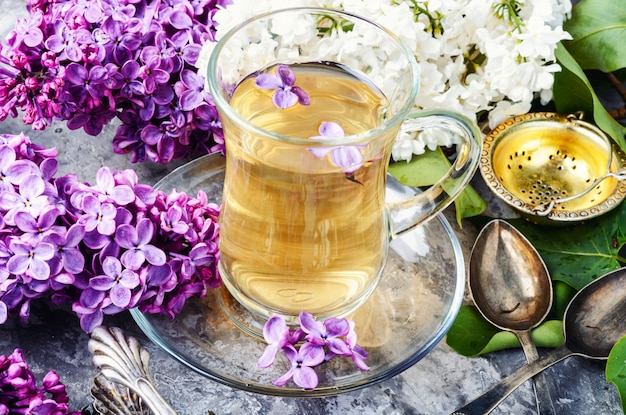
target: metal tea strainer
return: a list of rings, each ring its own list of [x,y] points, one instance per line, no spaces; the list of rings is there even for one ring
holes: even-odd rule
[[[481,159],[481,173],[488,186],[504,201],[530,220],[541,223],[573,222],[591,218],[606,212],[617,206],[626,195],[626,169],[626,156],[622,150],[612,144],[605,134],[594,126],[580,119],[581,114],[563,115],[547,112],[537,112],[514,117],[502,123],[486,136]]]

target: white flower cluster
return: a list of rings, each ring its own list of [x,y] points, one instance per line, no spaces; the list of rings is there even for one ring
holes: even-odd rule
[[[214,19],[217,23],[217,40],[237,24],[263,12],[298,6],[315,6],[347,11],[363,16],[393,31],[414,53],[421,70],[419,95],[416,101],[416,108],[451,110],[473,118],[487,113],[491,129],[508,117],[528,112],[534,97],[538,96],[546,104],[552,97],[553,74],[561,69],[555,61],[554,51],[559,41],[572,38],[561,27],[571,11],[571,0],[299,0],[234,0],[232,4],[216,12]],[[392,153],[394,160],[410,160],[413,155],[439,144],[436,137],[421,134],[412,138],[402,136],[397,140]],[[307,35],[297,22],[286,22],[281,32],[300,37]],[[206,44],[199,62],[200,71],[205,70],[213,44]],[[337,47],[343,47],[343,42],[336,42]],[[360,45],[360,53],[366,50]],[[336,31],[330,36],[339,36]]]

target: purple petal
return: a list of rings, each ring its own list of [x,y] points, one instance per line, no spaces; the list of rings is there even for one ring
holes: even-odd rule
[[[154,231],[154,224],[148,219],[144,218],[138,222],[136,232],[138,237],[137,242],[138,245],[144,245],[150,242],[152,238]]]
[[[161,266],[150,266],[148,270],[147,285],[151,287],[160,286],[167,282],[172,275],[172,270],[169,264],[165,264]]]
[[[97,222],[97,230],[100,234],[105,235],[111,235],[115,233],[116,225],[114,220],[108,220],[104,219]]]
[[[364,160],[363,154],[354,146],[342,146],[334,148],[331,154],[331,160],[336,166],[341,167],[344,173],[352,173],[359,169],[362,165]]]
[[[196,108],[203,103],[203,99],[202,95],[195,90],[189,89],[181,94],[179,102],[180,106],[183,111],[190,111]]]
[[[302,359],[302,365],[311,366],[315,366],[321,364],[325,359],[325,353],[324,348],[325,347],[308,342],[310,343],[304,343],[300,348],[298,353],[300,358]]]
[[[66,67],[65,77],[73,84],[78,85],[82,85],[87,78],[88,80],[88,73],[87,69],[83,66],[79,64],[75,63],[71,63]]]
[[[101,310],[97,310],[90,314],[84,314],[80,316],[80,325],[83,330],[87,333],[91,333],[94,328],[102,324],[103,320],[103,314]]]
[[[85,230],[82,226],[78,225],[72,225],[68,230],[65,236],[65,246],[70,247],[74,247],[78,245],[82,240],[85,234]]]
[[[192,27],[192,19],[185,13],[181,11],[175,11],[170,14],[169,18],[170,24],[177,29],[184,29]]]
[[[140,282],[140,279],[136,272],[129,270],[124,270],[121,275],[121,277],[119,281],[119,284],[124,287],[130,289],[132,289],[138,286]]]
[[[190,89],[194,89],[198,90],[203,88],[204,84],[204,80],[195,72],[188,69],[184,69],[180,74],[181,80],[186,87]]]
[[[312,153],[315,156],[319,158],[324,158],[328,153],[334,149],[336,148],[334,147],[311,147],[313,148],[308,148],[308,151]],[[317,137],[311,137],[312,139],[323,138],[325,137],[315,136]]]
[[[305,312],[301,312],[299,315],[299,321],[302,328],[305,332],[318,335],[325,331],[323,324],[319,322],[315,319],[311,313]]]
[[[257,365],[262,368],[266,368],[272,365],[275,359],[277,353],[279,349],[278,345],[274,344],[269,344],[265,349],[263,354],[259,360],[258,359]]]
[[[310,105],[310,96],[301,88],[297,86],[293,86],[290,91],[295,94],[298,98],[298,103],[302,105]]]
[[[257,87],[267,90],[271,90],[284,87],[281,81],[276,75],[270,74],[259,74],[255,79],[255,83]]]
[[[142,251],[132,248],[123,253],[121,257],[121,261],[123,265],[132,270],[138,270],[143,264],[145,260],[145,256]]]
[[[131,60],[124,63],[124,64],[121,69],[121,72],[124,77],[128,79],[136,79],[139,74],[140,70],[140,65],[135,60]]]
[[[293,372],[293,377],[294,383],[303,388],[310,390],[315,388],[318,384],[319,380],[315,370],[310,367],[303,366]]]
[[[20,275],[24,273],[28,267],[30,262],[28,257],[23,255],[15,255],[9,259],[6,265],[8,271],[12,274],[16,275]]]
[[[84,269],[85,261],[84,257],[80,251],[74,249],[70,249],[63,252],[63,259],[64,269],[68,272],[74,274],[78,274]]]
[[[41,242],[33,249],[34,257],[40,260],[46,260],[50,259],[54,256],[55,250],[54,246],[46,242]]]
[[[277,76],[279,77],[281,81],[284,86],[294,86],[296,78],[294,72],[286,65],[278,65],[276,71]]]
[[[49,265],[45,262],[37,258],[33,258],[30,262],[30,274],[34,279],[44,281],[42,280],[47,280],[50,275],[50,270]]]
[[[334,122],[322,122],[318,130],[321,135],[326,138],[343,138],[346,134],[340,125]]]
[[[342,339],[335,337],[331,337],[327,339],[327,344],[330,351],[338,355],[349,356],[353,354],[347,343]]]
[[[0,325],[5,323],[8,317],[8,310],[7,306],[4,302],[0,301]]]
[[[131,291],[128,289],[118,284],[111,289],[110,296],[112,303],[118,307],[123,308],[127,307],[130,302],[131,298]]]
[[[350,329],[350,325],[347,319],[343,318],[329,318],[323,323],[327,331],[329,337],[331,336],[336,337],[341,336],[345,336],[349,333]]]
[[[28,34],[24,38],[24,42],[27,46],[32,48],[37,46],[42,43],[43,39],[43,33],[40,29],[36,28],[31,28]]]
[[[293,375],[296,370],[293,366],[289,369],[290,370],[274,381],[274,385],[279,386],[283,386],[291,379]]]
[[[103,191],[108,192],[115,186],[113,175],[111,171],[108,167],[101,167],[98,171],[96,175],[96,181],[98,185]]]
[[[108,276],[112,278],[116,278],[120,275],[122,271],[122,267],[120,262],[117,258],[113,257],[106,257],[103,261],[102,266],[103,272]]]
[[[80,306],[89,309],[96,307],[102,302],[105,297],[105,293],[101,291],[91,288],[87,288],[82,290],[79,300]],[[90,285],[92,280],[96,278],[95,277],[88,281]]]
[[[11,182],[18,185],[22,183],[26,177],[36,172],[36,168],[33,164],[26,160],[19,160],[14,162],[6,171],[6,175],[9,177]]]
[[[36,175],[30,175],[25,179],[20,188],[22,195],[30,199],[32,199],[42,194],[45,189],[45,184],[41,177]]]
[[[353,361],[358,368],[362,370],[369,370],[369,366],[363,361],[368,357],[368,353],[359,346],[357,345],[353,348],[351,357]]]
[[[94,289],[100,291],[105,291],[111,289],[115,284],[115,279],[111,277],[107,276],[98,276],[90,279],[89,286]]]
[[[141,138],[143,142],[151,146],[157,144],[161,138],[162,138],[163,134],[160,129],[156,126],[152,124],[148,124],[142,129],[141,134]]]
[[[138,242],[138,238],[137,233],[135,229],[132,225],[127,224],[123,224],[118,227],[115,234],[115,241],[123,248],[130,249],[135,247]]]
[[[116,185],[111,192],[111,195],[117,204],[124,206],[134,201],[135,195],[133,191],[129,186],[125,185]]]
[[[275,315],[268,319],[263,328],[263,336],[265,340],[268,344],[277,344],[281,347],[283,346],[282,342],[286,339],[289,329],[284,319],[281,316]]]
[[[26,212],[19,212],[14,216],[14,221],[16,225],[20,230],[24,232],[37,233],[38,231],[38,224],[30,213]]]
[[[298,96],[290,91],[286,91],[281,89],[279,89],[274,92],[272,99],[275,106],[282,109],[286,109],[291,107],[295,105],[298,101]]]
[[[142,247],[142,251],[146,259],[150,264],[159,266],[165,264],[166,260],[166,256],[164,252],[160,249],[152,245],[146,245]]]

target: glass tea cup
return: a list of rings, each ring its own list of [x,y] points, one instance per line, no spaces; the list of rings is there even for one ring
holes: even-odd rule
[[[478,165],[482,139],[475,123],[458,114],[444,111],[420,111],[413,109],[419,86],[419,68],[411,51],[391,32],[363,18],[345,12],[315,8],[293,8],[260,15],[235,27],[217,42],[209,60],[208,85],[222,122],[226,151],[226,164],[220,224],[220,274],[227,289],[237,301],[263,320],[277,313],[293,324],[302,310],[323,318],[346,316],[358,308],[372,294],[381,278],[390,240],[431,218],[451,203],[472,177]],[[445,176],[431,187],[408,199],[386,203],[387,171],[392,145],[401,129],[406,133],[419,134],[427,130],[454,136],[458,156]]]

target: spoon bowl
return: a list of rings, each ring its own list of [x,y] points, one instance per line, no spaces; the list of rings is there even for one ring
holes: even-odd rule
[[[476,305],[483,316],[497,327],[506,330],[523,331],[533,329],[543,321],[550,310],[553,299],[553,293],[551,281],[546,265],[530,242],[515,228],[505,221],[497,219],[488,223],[480,232],[471,252],[469,281],[470,291]]]
[[[453,413],[455,415],[476,415],[489,413],[505,398],[514,390],[531,377],[554,364],[564,359],[574,355],[601,360],[606,360],[615,344],[626,335],[626,320],[624,316],[626,312],[626,266],[596,279],[581,289],[570,302],[566,310],[563,322],[565,337],[564,344],[548,353],[536,361],[521,368],[495,385],[480,396]]]
[[[539,325],[545,319],[551,308],[553,299],[553,291],[550,275],[544,262],[534,246],[514,227],[505,221],[497,219],[488,223],[480,232],[471,251],[469,280],[470,292],[479,311],[489,322],[501,329],[513,332],[519,340],[528,363],[538,360],[539,356],[531,337],[531,330]],[[543,374],[533,380],[538,412],[544,415],[551,415],[555,413],[547,381]]]

